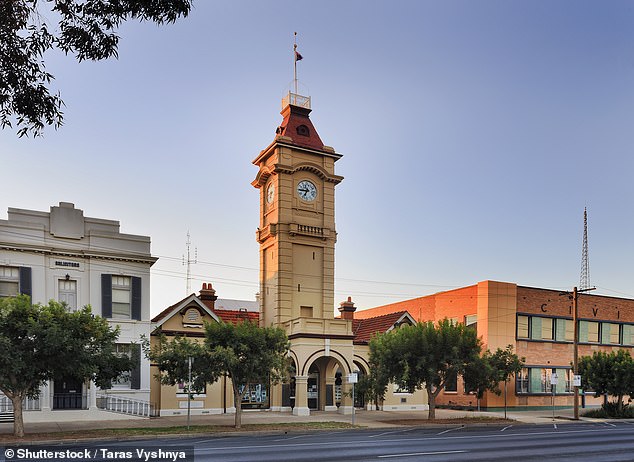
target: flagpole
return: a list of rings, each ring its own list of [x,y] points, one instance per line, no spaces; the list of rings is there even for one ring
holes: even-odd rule
[[[294,32],[294,46],[293,50],[294,68],[294,89],[295,94],[298,94],[298,90],[297,71],[297,32]]]

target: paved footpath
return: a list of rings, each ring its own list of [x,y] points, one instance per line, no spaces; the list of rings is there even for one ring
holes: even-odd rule
[[[176,416],[156,418],[133,418],[128,416],[104,412],[109,420],[82,420],[70,411],[54,411],[56,421],[40,422],[25,418],[25,433],[43,433],[111,428],[138,428],[182,426],[187,424],[187,416]],[[376,411],[358,410],[355,414],[355,424],[367,428],[390,428],[411,425],[422,425],[427,418],[427,411]],[[243,424],[260,424],[318,422],[352,422],[352,416],[331,412],[312,412],[310,416],[295,416],[289,413],[266,411],[244,411],[242,420]],[[539,424],[554,422],[558,424],[574,423],[572,409],[556,410],[554,420],[552,411],[545,409],[538,411],[518,411],[508,412],[507,417],[519,424]],[[504,418],[504,412],[479,412],[436,409],[437,425],[456,425],[443,419],[487,417]],[[191,416],[191,425],[209,425],[232,426],[234,422],[234,414],[222,414],[218,415]],[[13,424],[0,424],[0,436],[13,434]],[[483,423],[474,419],[474,424]]]

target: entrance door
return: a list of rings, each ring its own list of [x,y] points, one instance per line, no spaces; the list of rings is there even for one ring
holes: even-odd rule
[[[53,409],[83,409],[83,381],[72,378],[55,380],[54,383]]]
[[[319,410],[319,373],[317,369],[311,369],[308,375],[307,390],[308,406],[310,410]]]

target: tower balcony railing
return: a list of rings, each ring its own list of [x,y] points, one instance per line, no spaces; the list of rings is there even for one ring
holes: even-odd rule
[[[287,335],[308,334],[331,335],[353,335],[352,328],[352,323],[346,320],[337,318],[333,319],[326,319],[303,317],[299,317],[288,321],[284,324]]]
[[[300,95],[289,91],[287,95],[283,97],[282,102],[282,109],[289,105],[291,105],[309,109],[311,108],[311,98],[307,96]]]

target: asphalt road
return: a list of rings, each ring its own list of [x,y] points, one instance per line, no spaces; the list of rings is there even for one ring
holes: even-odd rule
[[[260,435],[254,434],[184,438],[166,438],[140,441],[100,442],[71,446],[93,448],[104,447],[114,451],[135,447],[167,451],[193,445],[196,462],[209,461],[217,462],[344,461],[404,462],[409,461],[539,461],[634,461],[634,423],[619,422],[615,423],[582,423],[559,425],[528,425],[448,427],[418,427],[394,430],[354,430]],[[68,445],[56,445],[59,449]]]

